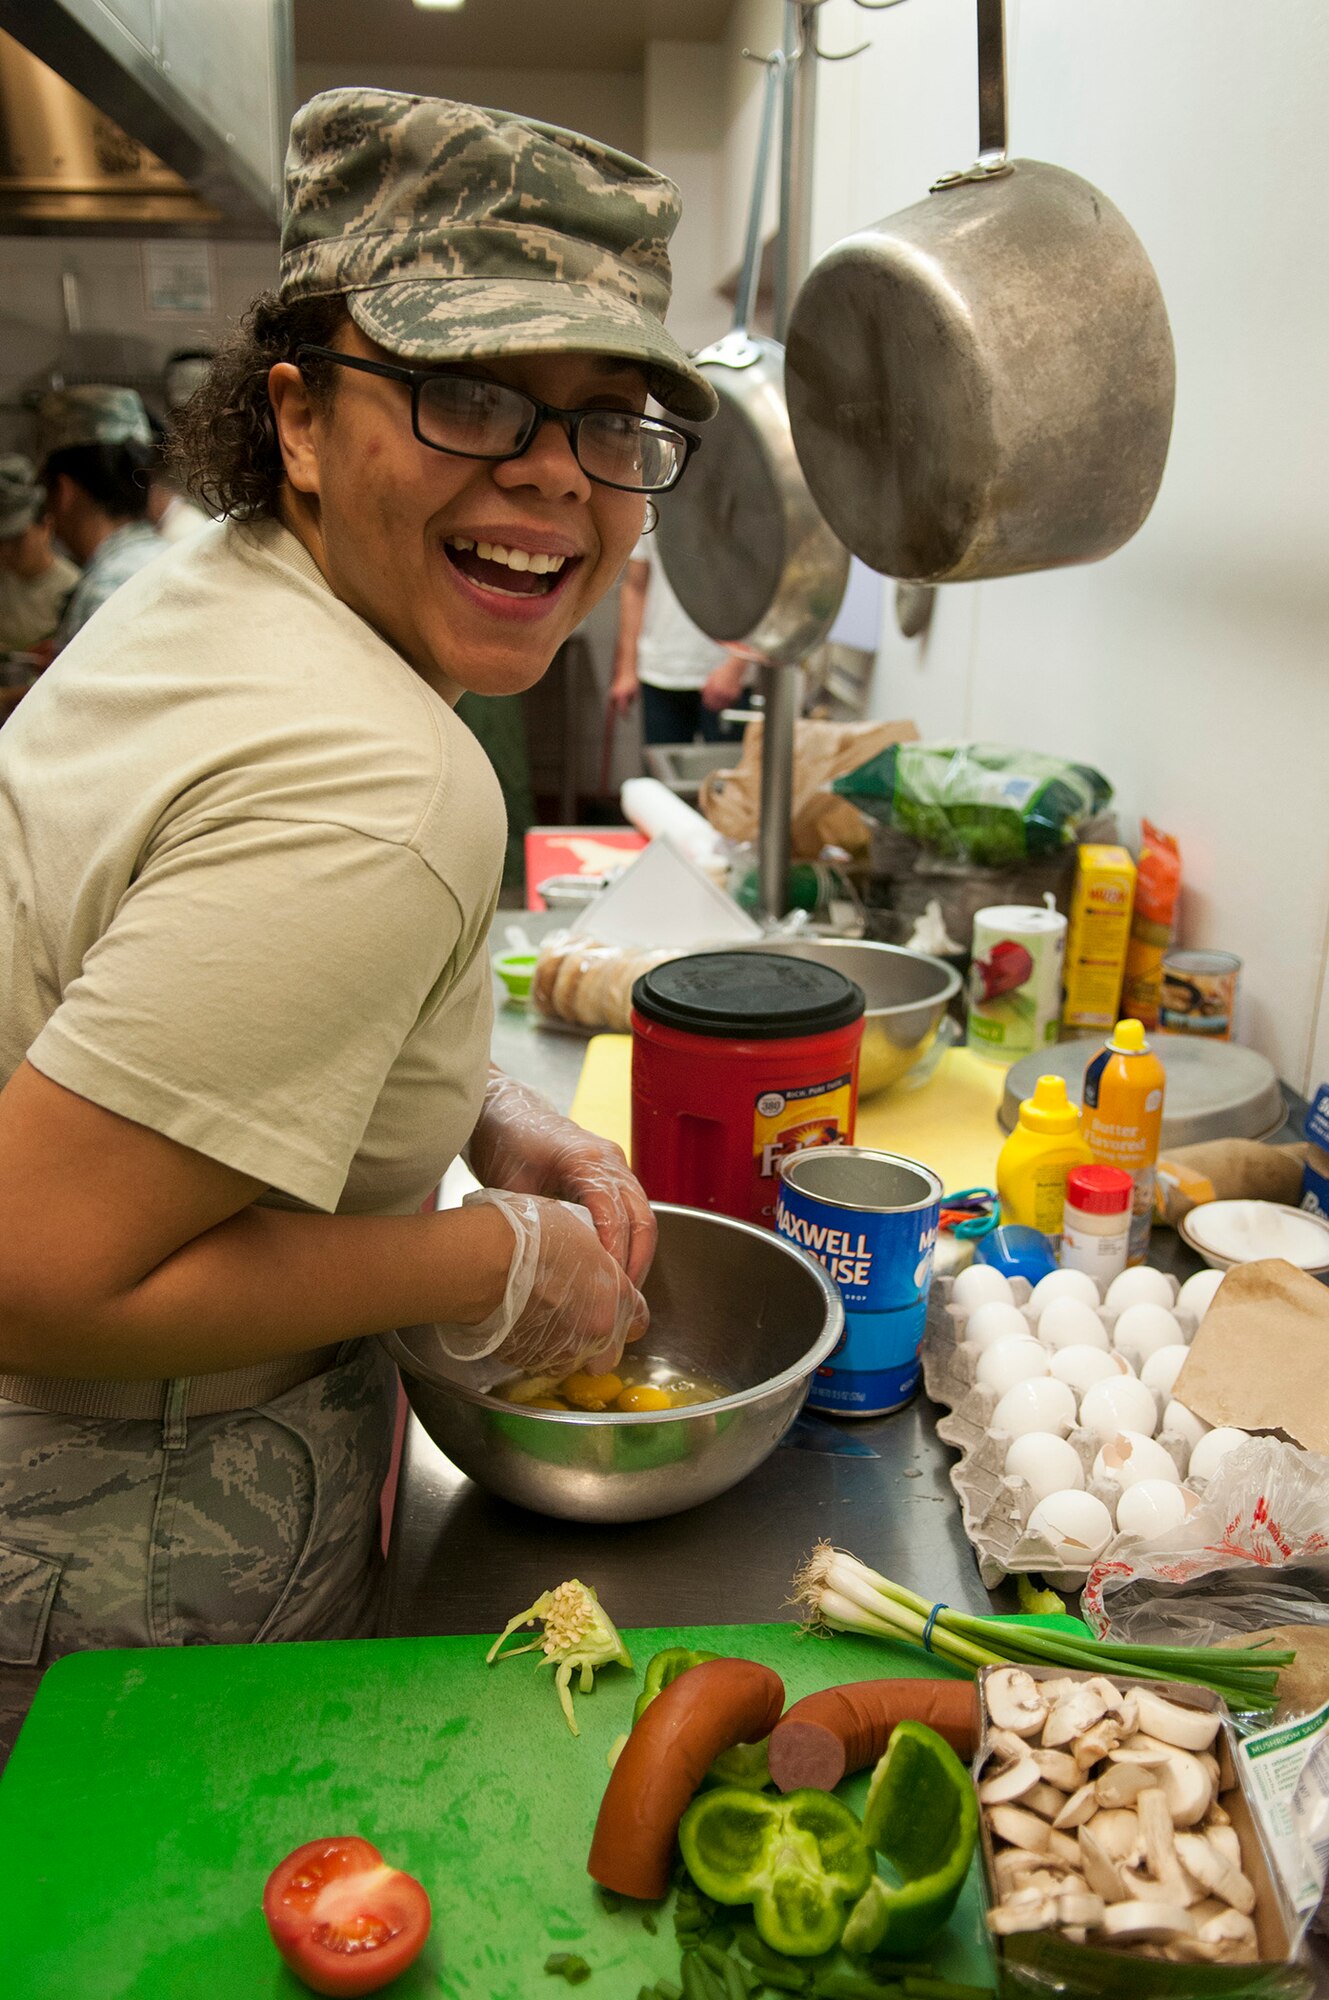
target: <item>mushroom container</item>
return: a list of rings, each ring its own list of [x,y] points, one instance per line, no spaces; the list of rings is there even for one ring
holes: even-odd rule
[[[973,1771],[980,1802],[980,1837],[989,1930],[1003,1966],[1002,1992],[1055,1992],[1075,2000],[1129,1992],[1132,2000],[1181,1995],[1267,1994],[1285,2000],[1313,1992],[1310,1975],[1291,1963],[1299,1933],[1241,1780],[1230,1716],[1220,1696],[1199,1687],[1042,1668],[983,1668],[978,1677],[982,1728]]]

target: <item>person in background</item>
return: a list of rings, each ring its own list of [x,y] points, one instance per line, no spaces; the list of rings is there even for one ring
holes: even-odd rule
[[[168,544],[189,540],[208,524],[211,517],[187,498],[169,477],[166,468],[167,449],[164,433],[156,444],[154,459],[149,471],[147,519],[160,539]]]
[[[627,715],[640,689],[643,707],[643,737],[647,745],[691,743],[699,732],[705,742],[722,742],[735,732],[721,721],[721,712],[739,700],[747,673],[747,663],[724,646],[710,639],[691,621],[670,586],[649,533],[639,540],[620,585],[618,630],[608,700],[620,716]]]
[[[49,517],[54,532],[84,570],[65,607],[54,636],[54,649],[59,652],[118,588],[162,552],[163,544],[148,519],[149,477],[155,450],[150,421],[139,394],[130,388],[86,384],[46,394],[37,407]]]
[[[19,453],[0,455],[0,651],[32,651],[53,636],[65,604],[80,577],[77,565],[54,551],[51,524],[46,515],[46,497],[30,460]]]

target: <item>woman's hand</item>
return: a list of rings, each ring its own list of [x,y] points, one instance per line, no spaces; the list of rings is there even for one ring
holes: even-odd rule
[[[440,1327],[444,1349],[458,1359],[498,1358],[517,1371],[562,1376],[584,1366],[599,1374],[617,1365],[626,1342],[639,1339],[649,1324],[649,1309],[621,1266],[608,1255],[584,1219],[559,1201],[487,1188],[468,1197],[462,1207],[471,1213],[483,1205],[501,1212],[514,1237],[501,1303],[481,1323]]]
[[[619,1147],[589,1133],[561,1114],[539,1092],[491,1067],[489,1086],[468,1150],[471,1169],[485,1186],[580,1203],[589,1211],[604,1249],[622,1266],[635,1287],[640,1285],[649,1269],[656,1247],[657,1227],[646,1196]]]

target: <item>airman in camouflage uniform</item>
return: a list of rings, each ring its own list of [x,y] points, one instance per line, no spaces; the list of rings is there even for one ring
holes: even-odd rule
[[[145,406],[135,389],[99,385],[82,385],[49,393],[39,402],[37,414],[39,447],[43,464],[61,450],[86,445],[153,445],[153,434]],[[94,551],[68,599],[53,639],[57,650],[61,649],[122,584],[162,552],[163,543],[146,520],[128,520],[116,525]]]
[[[207,1414],[191,1414],[192,1381],[35,1383],[22,1398],[11,1376],[0,1400],[0,1755],[6,1695],[13,1720],[43,1664],[76,1647],[350,1635],[372,1630],[377,1503],[392,1434],[392,1373],[377,1340],[350,1341],[296,1386]],[[468,106],[359,88],[322,93],[295,116],[288,157],[280,291],[284,300],[343,294],[355,325],[394,356],[438,360],[546,353],[599,353],[641,363],[657,401],[683,418],[710,415],[715,395],[660,323],[671,287],[667,245],[680,209],[672,183],[624,155],[567,131]],[[142,437],[133,393],[74,391],[45,408],[48,440]],[[152,1391],[153,1415],[138,1400]]]

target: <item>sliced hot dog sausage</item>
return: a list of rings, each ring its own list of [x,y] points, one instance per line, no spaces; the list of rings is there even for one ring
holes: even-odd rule
[[[737,1744],[761,1741],[776,1726],[784,1703],[784,1684],[772,1670],[748,1660],[725,1658],[702,1663],[681,1674],[657,1695],[633,1728],[611,1774],[598,1815],[588,1865],[588,1873],[604,1887],[634,1898],[662,1898],[668,1890],[675,1837],[682,1815],[716,1756]]]
[[[896,1679],[867,1681],[839,1686],[809,1696],[794,1704],[772,1732],[767,1750],[772,1780],[782,1793],[805,1787],[832,1790],[844,1776],[875,1764],[885,1750],[895,1723],[908,1717],[934,1728],[962,1757],[972,1756],[978,1740],[978,1708],[975,1684],[969,1681]]]

